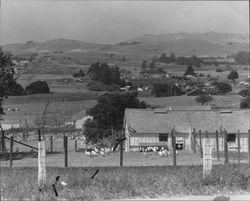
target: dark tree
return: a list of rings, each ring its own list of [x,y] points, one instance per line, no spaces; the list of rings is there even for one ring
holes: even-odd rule
[[[85,77],[85,74],[83,70],[81,68],[78,72],[73,74],[73,77],[77,78],[78,77]]]
[[[231,71],[227,77],[227,79],[233,80],[234,83],[236,81],[234,80],[239,78],[238,72],[236,71]]]
[[[249,65],[250,63],[250,53],[246,51],[241,51],[237,53],[235,57],[235,59],[236,63],[244,65]]]
[[[250,108],[250,96],[248,96],[242,100],[240,104],[240,108],[245,109]]]
[[[141,66],[144,71],[147,67],[147,60],[145,60],[142,62],[142,66]]]
[[[95,121],[98,126],[104,129],[109,129],[112,127],[116,129],[121,129],[123,124],[123,120],[125,108],[146,108],[147,104],[144,102],[140,102],[137,98],[137,93],[133,92],[123,93],[114,92],[116,93],[107,93],[99,97],[97,101],[97,105],[87,111],[87,115],[93,116],[93,121]]]
[[[172,63],[176,62],[176,58],[174,53],[171,53],[170,58],[170,62]]]
[[[93,80],[101,82],[106,85],[115,84],[119,84],[121,83],[119,67],[115,66],[116,67],[108,67],[110,66],[106,63],[100,63],[98,62],[93,64],[89,67],[87,75]]]
[[[155,64],[157,60],[157,58],[153,57],[151,63],[149,64],[149,68],[152,69],[156,68],[155,67]]]
[[[250,96],[250,86],[248,89],[244,89],[238,92],[238,95],[240,95],[244,97]]]
[[[191,75],[195,76],[194,70],[191,64],[189,64],[189,67],[188,65],[186,72],[185,70],[184,76]]]
[[[152,61],[149,66],[150,69],[154,69],[155,67],[155,63]]]
[[[222,72],[224,71],[220,68],[218,68],[217,67],[216,72]]]
[[[231,91],[232,91],[232,86],[229,84],[221,82],[215,82],[211,84],[215,86],[215,89],[217,93],[217,95],[222,95]]]
[[[5,93],[6,95],[11,96],[16,96],[25,95],[25,93],[24,89],[19,83],[13,82],[12,86],[8,88],[6,88]]]
[[[28,85],[25,89],[26,94],[37,94],[50,93],[50,89],[46,81],[40,80],[41,81],[36,81]]]
[[[168,59],[166,55],[166,53],[162,53],[159,58],[158,61],[160,62],[167,63],[167,59]]]
[[[12,59],[12,55],[2,51],[1,47],[0,49],[0,119],[2,118],[1,115],[3,115],[4,114],[2,106],[3,106],[3,101],[6,96],[7,96],[6,91],[8,89],[12,87],[16,82],[14,76],[15,73],[13,67]]]

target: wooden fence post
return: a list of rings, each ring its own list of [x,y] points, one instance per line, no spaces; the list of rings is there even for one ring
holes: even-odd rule
[[[119,145],[120,147],[120,167],[124,166],[123,165],[123,141],[119,143],[121,144]]]
[[[248,130],[248,163],[250,167],[250,130]]]
[[[202,159],[203,157],[203,151],[202,148],[203,150],[202,145],[203,147],[202,142],[202,134],[200,129],[199,131],[199,136],[200,148],[200,152]]]
[[[172,129],[171,131],[172,144],[173,152],[173,164],[174,168],[176,165],[176,136],[175,138],[174,133]]]
[[[194,150],[193,149],[194,153],[195,155],[196,153],[196,133],[194,128],[193,130],[193,134],[194,144],[194,148],[193,146]]]
[[[78,150],[77,145],[77,139],[75,139],[75,152],[79,151]]]
[[[14,136],[10,137],[10,165],[9,163],[11,169],[13,166],[13,149],[14,137],[12,137]]]
[[[217,161],[221,160],[220,159],[219,146],[219,139],[218,132],[216,129],[216,149],[217,157]]]
[[[39,128],[38,133],[38,140],[40,143],[41,139],[41,132]]]
[[[228,139],[227,132],[224,128],[224,155],[225,159],[224,164],[228,164],[229,163],[228,152]]]
[[[1,133],[1,141],[2,149],[2,153],[5,153],[5,138],[4,131],[2,128]]]
[[[50,136],[50,152],[53,153],[53,136]]]
[[[240,148],[241,150],[240,143],[240,131],[238,130],[237,138],[238,144],[237,142],[238,146],[238,161],[240,164]]]
[[[46,151],[45,140],[41,140],[41,133],[39,129],[38,131],[38,141],[39,139],[38,144],[38,185],[40,186],[44,184],[46,179],[46,160],[45,162],[46,156]]]
[[[67,136],[64,136],[64,148],[65,162],[65,166],[67,169],[68,165],[68,140]]]

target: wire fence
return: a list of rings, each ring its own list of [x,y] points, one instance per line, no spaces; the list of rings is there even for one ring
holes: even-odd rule
[[[85,139],[81,133],[65,132],[63,133],[46,133],[44,137],[46,150],[46,162],[48,166],[65,167],[67,162],[67,167],[84,166],[160,166],[178,166],[203,165],[204,150],[203,145],[200,147],[200,140],[196,138],[196,146],[192,145],[190,150],[185,149],[185,146],[181,147],[175,142],[175,146],[163,147],[157,147],[150,146],[141,148],[136,151],[125,151],[124,146],[125,138],[121,138],[113,139],[112,137],[105,139],[113,142],[110,146],[103,147],[92,144],[87,145]],[[15,135],[8,134],[10,135],[5,136],[5,140],[1,140],[1,157],[2,165],[7,166],[19,167],[20,166],[37,166],[37,158],[38,136],[33,133],[30,133],[28,138],[23,139],[23,133],[15,133]],[[212,144],[212,161],[213,165],[239,163],[249,163],[249,138],[250,134],[248,134],[248,138],[239,138],[235,143],[218,140],[218,147],[217,144],[216,139],[211,140]],[[13,135],[13,146],[11,143],[11,138]],[[67,161],[65,161],[65,155],[67,155]],[[12,151],[12,157],[9,156]]]

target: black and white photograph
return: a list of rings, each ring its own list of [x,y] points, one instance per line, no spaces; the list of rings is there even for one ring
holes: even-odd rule
[[[0,201],[166,201],[170,200],[219,201],[239,201],[250,200],[250,88],[249,1],[243,1],[133,0],[0,0]]]

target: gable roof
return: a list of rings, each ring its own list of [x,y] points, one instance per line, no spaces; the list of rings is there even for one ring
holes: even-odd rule
[[[197,92],[201,94],[207,94],[205,92],[198,88],[196,88],[186,93],[187,96],[190,96],[197,93]]]
[[[173,110],[155,109],[157,110],[149,109],[126,109],[125,111],[124,122],[136,131],[136,133],[170,133],[173,128],[180,133],[188,133],[191,129],[195,128],[197,132],[200,130],[203,132],[207,131],[214,134],[216,130],[225,129],[231,133],[237,132],[239,130],[243,133],[247,133],[250,127],[250,110],[232,110],[228,111],[212,110]]]

